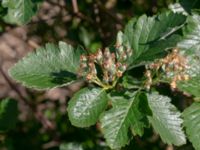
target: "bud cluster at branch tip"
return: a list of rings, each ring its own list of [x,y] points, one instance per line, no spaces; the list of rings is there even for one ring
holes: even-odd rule
[[[115,83],[117,79],[121,77],[126,70],[128,66],[127,63],[128,58],[131,57],[132,53],[132,50],[121,45],[117,45],[117,43],[115,47],[115,52],[110,52],[112,51],[108,48],[103,49],[105,50],[98,49],[96,53],[95,54],[83,55],[80,56],[80,65],[78,75],[81,77],[85,77],[88,82],[93,82],[103,87],[107,86],[111,86]],[[98,65],[102,73],[100,76],[97,71],[97,67]]]
[[[157,72],[159,71],[169,80],[171,88],[174,89],[177,87],[177,82],[180,81],[185,81],[189,80],[189,75],[185,73],[187,68],[189,67],[187,64],[187,58],[180,54],[179,49],[176,48],[172,50],[172,52],[162,59],[157,60],[153,63],[152,63],[147,66],[147,70],[145,74],[145,75],[147,79],[145,84],[145,88],[150,89],[150,87],[153,83],[152,79],[153,77],[153,72]]]

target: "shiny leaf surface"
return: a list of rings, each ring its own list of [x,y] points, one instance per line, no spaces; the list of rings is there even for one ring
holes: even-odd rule
[[[5,21],[9,22],[10,23],[14,23],[20,25],[22,25],[28,23],[31,19],[36,13],[38,8],[38,3],[37,1],[27,0],[3,0],[2,3],[2,5],[6,8],[8,8],[8,12],[6,16],[5,17]]]
[[[186,143],[185,135],[182,129],[182,125],[183,121],[180,116],[181,116],[180,112],[175,108],[175,106],[170,103],[170,98],[165,96],[159,95],[157,93],[153,93],[148,96],[149,101],[149,105],[153,113],[153,116],[149,117],[149,121],[150,121],[152,125],[155,130],[160,136],[163,142],[167,143],[168,144],[173,144],[177,146],[178,146],[182,145]]]
[[[133,56],[131,64],[135,65],[142,62],[144,57],[149,58],[146,60],[151,60],[156,58],[155,53],[159,56],[163,54],[167,50],[172,47],[175,47],[178,40],[178,39],[172,41],[172,38],[176,38],[175,37],[171,37],[172,35],[177,37],[179,37],[174,34],[184,23],[186,19],[187,18],[183,15],[170,12],[164,12],[159,15],[151,17],[147,17],[145,14],[137,19],[132,19],[127,25],[125,29],[125,41],[128,42],[133,51]],[[161,50],[160,45],[162,45],[162,49]],[[152,50],[148,50],[152,48],[154,49]],[[147,57],[150,55],[152,57]],[[171,40],[171,42],[167,41]]]
[[[71,100],[70,100],[68,108],[68,112],[69,118],[72,124],[73,125],[79,127],[87,127],[95,124],[99,118],[100,114],[103,112],[106,107],[108,102],[108,98],[106,93],[103,89],[99,88],[91,88],[93,89],[88,88],[84,88],[75,94]]]
[[[189,107],[185,109],[182,116],[183,116],[184,120],[184,127],[185,125],[187,135],[189,139],[193,145],[195,149],[196,150],[200,150],[200,133],[199,135],[200,131],[200,103],[194,102],[196,103],[194,103]]]
[[[59,42],[59,46],[57,46],[53,44],[46,44],[46,46],[38,49],[37,48],[36,52],[31,53],[18,62],[17,64],[10,69],[10,76],[14,79],[26,86],[31,88],[42,89],[47,89],[66,85],[70,83],[75,80],[76,80],[76,74],[78,70],[79,66],[79,61],[82,50],[80,49],[75,49],[69,45],[63,42]]]
[[[123,97],[122,97],[115,101],[113,108],[103,114],[101,120],[100,118],[101,126],[102,130],[107,143],[112,149],[119,149],[124,146],[129,142],[131,138],[131,134],[130,129],[131,128],[135,136],[136,135],[140,135],[140,137],[143,133],[143,128],[147,126],[148,121],[146,115],[150,113],[144,111],[144,109],[141,109],[141,106],[148,108],[148,106],[143,106],[148,104],[147,100],[145,104],[145,96],[141,93],[135,93],[131,99],[123,99]]]

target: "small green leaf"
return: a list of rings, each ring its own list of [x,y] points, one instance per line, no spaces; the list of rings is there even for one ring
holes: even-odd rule
[[[177,110],[174,105],[173,106],[170,102],[170,98],[165,96],[159,95],[157,93],[153,93],[149,95],[148,94],[149,104],[149,105],[153,113],[153,116],[149,117],[149,120],[151,123],[156,132],[159,133],[160,136],[163,141],[164,142],[168,144],[173,144],[177,146],[178,146],[182,145],[186,143],[185,135],[182,129],[182,124],[183,120],[180,117],[181,114]]]
[[[10,23],[15,23],[19,25],[22,25],[28,23],[31,19],[36,13],[38,8],[38,1],[26,0],[3,0],[2,3],[2,5],[6,8],[8,8],[8,12],[6,16],[5,17],[5,21],[9,22]]]
[[[189,107],[185,109],[182,115],[184,119],[184,127],[185,125],[187,135],[189,139],[193,145],[196,150],[200,150],[200,133],[199,135],[200,131],[200,103],[196,102],[194,103]]]
[[[140,137],[143,133],[143,128],[147,126],[148,122],[146,115],[149,114],[149,110],[145,111],[140,107],[143,105],[147,105],[147,106],[143,106],[143,108],[147,108],[149,109],[147,103],[145,101],[144,93],[135,93],[131,99],[125,99],[122,97],[115,101],[113,108],[103,114],[101,120],[100,118],[101,126],[102,130],[108,144],[112,149],[119,149],[124,146],[128,143],[131,137],[131,135],[129,131],[130,127],[135,135],[140,135]]]
[[[100,88],[91,88],[93,89],[88,88],[84,88],[75,94],[72,98],[69,103],[68,109],[68,113],[70,121],[71,121],[72,125],[79,127],[88,127],[95,124],[99,118],[100,114],[103,112],[106,107],[108,102],[108,98],[106,93],[105,90],[104,90]]]
[[[138,20],[134,19],[130,21],[127,25],[125,29],[124,37],[124,41],[129,43],[129,44],[133,51],[133,55],[132,60],[130,63],[132,67],[137,64],[141,63],[142,60],[143,62],[143,57],[145,57],[147,62],[148,58],[150,60],[155,59],[155,53],[160,55],[160,54],[165,53],[165,50],[167,50],[172,47],[176,46],[177,39],[176,42],[171,40],[176,37],[171,37],[176,31],[180,29],[181,26],[185,23],[186,17],[183,15],[170,12],[166,12],[159,15],[151,17],[147,17],[146,15],[141,16]],[[161,50],[160,45],[162,45],[162,49]],[[158,43],[160,44],[155,44]]]
[[[18,111],[17,105],[17,101],[9,99],[5,99],[0,101],[0,132],[2,132],[7,131],[14,128],[17,121]]]
[[[79,66],[79,61],[81,53],[81,49],[76,49],[76,50],[69,45],[63,42],[59,42],[59,47],[53,44],[46,44],[46,46],[42,48],[37,49],[36,52],[31,53],[27,56],[18,62],[15,66],[11,68],[9,72],[11,77],[19,82],[20,82],[26,86],[31,88],[42,89],[47,89],[55,87],[62,86],[66,85],[76,80],[76,74],[78,70]]]
[[[71,143],[62,143],[59,148],[59,150],[83,150],[83,146],[81,144],[73,142],[69,142]]]

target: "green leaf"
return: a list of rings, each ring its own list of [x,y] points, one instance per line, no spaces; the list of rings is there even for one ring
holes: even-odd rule
[[[192,10],[196,9],[200,9],[200,1],[198,0],[192,0],[194,1],[188,0],[180,0],[179,2],[181,5],[185,10],[186,11],[191,14],[192,12]]]
[[[113,149],[119,149],[124,146],[128,143],[131,137],[131,135],[129,131],[130,127],[132,129],[135,135],[140,135],[140,137],[143,133],[143,128],[147,126],[148,121],[146,115],[149,114],[149,111],[145,111],[141,108],[148,108],[148,101],[145,102],[145,98],[144,93],[135,93],[131,99],[123,99],[123,96],[122,98],[115,101],[113,108],[103,114],[100,120],[103,133],[109,146]]]
[[[177,14],[170,12],[166,12],[157,16],[149,17],[145,15],[142,16],[136,20],[136,19],[131,20],[128,24],[125,29],[124,37],[124,41],[129,43],[129,44],[133,51],[133,57],[131,63],[133,68],[133,66],[140,63],[143,59],[143,57],[148,58],[151,60],[155,58],[154,54],[155,54],[154,50],[158,53],[162,53],[166,50],[177,45],[173,42],[168,42],[168,40],[173,41],[171,40],[175,37],[170,37],[179,29],[180,29],[185,22],[186,18],[185,16],[181,14]],[[162,49],[161,50],[160,45],[162,45]],[[153,49],[149,51],[150,50],[153,46]],[[153,57],[148,57],[150,55]],[[155,44],[159,42],[159,44]]]
[[[2,3],[0,3],[0,18],[3,18],[7,13],[7,9],[3,7]],[[1,33],[2,29],[0,29],[0,31]],[[0,27],[2,28],[1,25]]]
[[[148,51],[148,53],[144,54],[142,54],[142,56],[138,58],[136,62],[140,62],[151,61],[155,60],[155,59],[164,57],[168,52],[166,52],[170,49],[174,48],[181,39],[181,36],[180,36],[176,34],[173,35],[165,39],[160,40],[154,43],[150,44]]]
[[[0,132],[4,132],[14,128],[16,124],[17,120],[18,113],[17,102],[14,100],[9,99],[5,99],[0,101]]]
[[[182,14],[187,16],[188,14],[188,13],[183,6],[179,3],[173,3],[175,4],[170,4],[169,7],[169,9],[175,13],[182,13]]]
[[[72,98],[69,103],[68,109],[68,113],[70,121],[71,121],[72,125],[79,127],[88,127],[95,124],[99,118],[100,115],[104,110],[107,106],[108,100],[107,94],[104,89],[98,88],[91,88],[93,89],[88,88],[84,88],[75,94]]]
[[[2,4],[3,7],[6,7],[15,8],[15,4],[16,4],[18,0],[2,0],[1,4]]]
[[[83,150],[83,146],[81,144],[73,142],[69,142],[71,143],[62,143],[59,148],[59,150]]]
[[[185,109],[182,115],[184,119],[184,126],[186,129],[186,133],[189,139],[193,145],[196,150],[200,150],[200,133],[199,135],[200,131],[200,103],[194,102],[196,103],[194,103],[189,107]]]
[[[76,80],[76,74],[78,70],[79,66],[79,60],[81,53],[81,49],[76,49],[76,50],[69,45],[63,42],[59,42],[59,46],[57,46],[53,44],[46,44],[46,46],[38,49],[37,48],[36,52],[31,53],[27,56],[18,62],[15,66],[11,68],[9,72],[11,77],[19,82],[20,82],[26,86],[31,88],[42,89],[47,89],[66,85]]]
[[[124,74],[122,79],[122,83],[125,88],[128,89],[137,89],[142,85],[142,81],[141,81],[138,79],[131,76],[127,74]]]
[[[165,96],[159,95],[157,93],[153,93],[149,95],[148,94],[149,104],[149,105],[153,113],[153,116],[149,117],[149,120],[151,123],[156,132],[159,133],[160,136],[163,141],[164,142],[168,144],[173,144],[177,146],[178,146],[182,145],[186,143],[185,135],[182,129],[182,125],[181,127],[183,121],[180,117],[181,114],[179,113],[175,107],[175,106],[170,103],[170,98]]]
[[[196,98],[200,98],[200,85],[199,87],[200,83],[200,57],[196,55],[191,55],[186,57],[187,59],[188,66],[185,71],[185,74],[188,75],[189,75],[189,80],[183,81],[179,81],[177,84],[177,88],[181,91],[185,92],[196,97]]]
[[[27,0],[3,0],[2,3],[2,5],[6,8],[8,8],[8,12],[6,16],[5,17],[5,21],[9,22],[10,23],[15,23],[19,25],[22,25],[28,23],[31,19],[36,13],[38,8],[38,0],[37,1]]]
[[[187,20],[187,25],[184,29],[184,36],[182,41],[178,43],[178,47],[182,50],[184,50],[186,54],[190,54],[191,55],[195,54],[199,56],[200,58],[200,16],[196,14],[192,15],[194,16],[189,16]]]
[[[182,81],[178,82],[177,86],[179,90],[183,91],[196,97],[200,97],[200,65],[199,67],[200,61],[200,16],[196,14],[192,15],[194,16],[189,16],[187,21],[187,25],[184,29],[184,36],[182,41],[178,43],[178,47],[182,50],[187,59],[187,63],[189,67],[186,68],[185,74],[189,75],[189,80],[187,81]]]
[[[199,87],[200,83],[200,73],[197,77],[193,77],[187,81],[180,81],[177,85],[178,89],[187,93],[196,97],[196,98],[200,98],[200,85]]]

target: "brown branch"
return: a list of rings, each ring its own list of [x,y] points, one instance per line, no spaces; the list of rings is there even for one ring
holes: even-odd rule
[[[77,0],[72,0],[72,4],[74,13],[78,13],[79,12],[78,3],[77,5]]]
[[[46,2],[54,6],[57,6],[61,8],[65,8],[65,6],[58,3],[59,2],[55,2],[48,0],[46,0]]]
[[[116,23],[118,23],[123,26],[124,26],[124,23],[115,15],[105,8],[103,4],[102,4],[100,0],[96,0],[96,2],[100,9],[113,19]]]
[[[53,128],[52,124],[42,113],[37,111],[37,109],[33,103],[30,102],[32,101],[27,101],[27,97],[26,99],[21,92],[12,82],[9,78],[4,71],[2,67],[1,62],[0,63],[0,73],[1,73],[8,84],[18,95],[20,99],[19,100],[25,104],[30,108],[33,113],[34,111],[34,115],[37,120],[41,122],[42,125],[46,128],[51,129]]]
[[[2,65],[0,68],[0,71],[4,78],[8,84],[18,95],[20,99],[24,102],[26,102],[26,99],[18,88],[12,83],[3,70]]]
[[[54,129],[54,127],[51,121],[50,121],[44,116],[42,112],[35,110],[36,112],[34,114],[35,118],[40,121],[45,129]]]
[[[72,0],[73,14],[75,16],[88,22],[92,24],[94,24],[94,21],[90,18],[79,11],[79,9],[78,5],[77,0]]]
[[[72,14],[77,17],[90,23],[91,24],[95,25],[94,21],[92,19],[80,12]]]

